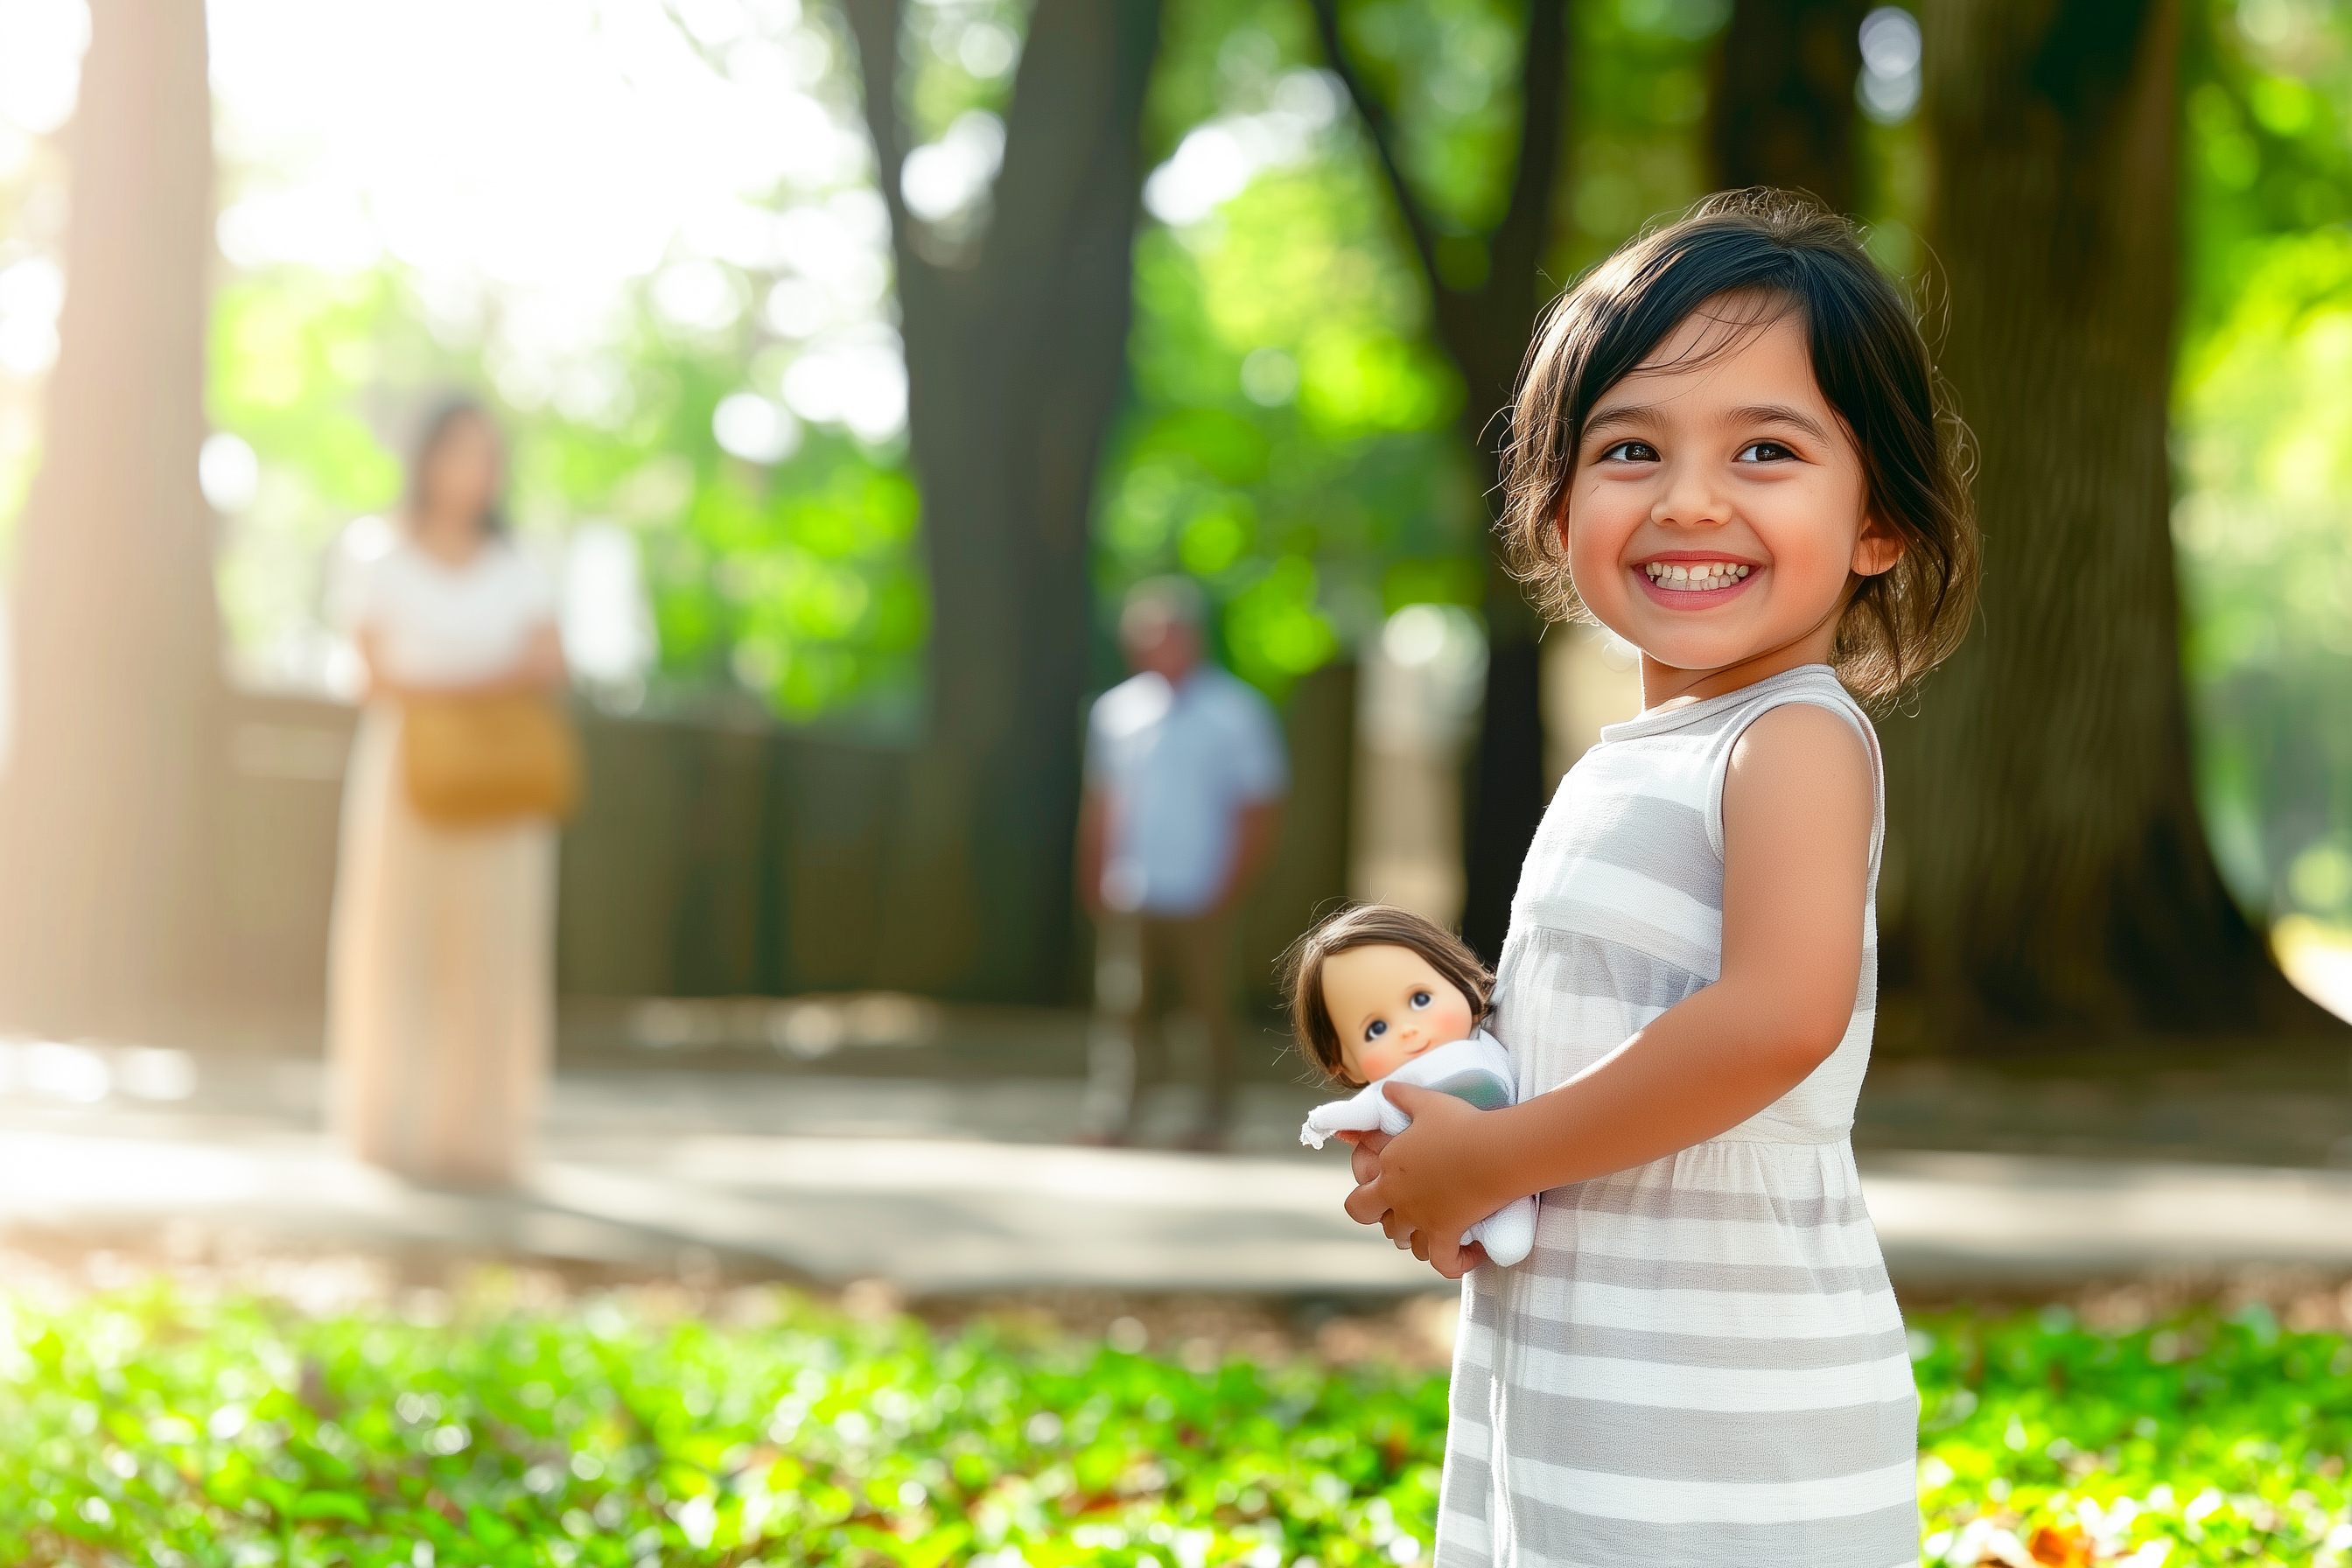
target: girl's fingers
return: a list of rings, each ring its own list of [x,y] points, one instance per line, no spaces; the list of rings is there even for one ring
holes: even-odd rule
[[[1473,1243],[1466,1246],[1445,1246],[1433,1247],[1429,1260],[1442,1276],[1450,1279],[1457,1279],[1474,1268],[1489,1261],[1482,1243]]]
[[[1357,1223],[1370,1225],[1383,1224],[1389,1206],[1376,1179],[1353,1188],[1343,1205],[1345,1212]]]
[[[1390,1102],[1417,1119],[1421,1113],[1420,1108],[1427,1101],[1453,1098],[1436,1090],[1415,1085],[1391,1081],[1383,1085],[1382,1094]]]

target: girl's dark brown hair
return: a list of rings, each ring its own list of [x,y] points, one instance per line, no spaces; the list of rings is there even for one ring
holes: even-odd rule
[[[1866,479],[1868,512],[1900,539],[1905,552],[1888,573],[1856,578],[1837,628],[1831,661],[1844,683],[1864,698],[1891,698],[1954,651],[1971,618],[1979,574],[1979,543],[1967,491],[1968,433],[1950,405],[1913,311],[1865,252],[1853,226],[1810,197],[1760,187],[1708,197],[1681,220],[1627,244],[1559,300],[1538,331],[1522,373],[1503,464],[1506,539],[1514,571],[1556,619],[1587,618],[1571,582],[1565,541],[1566,506],[1586,420],[1602,395],[1639,366],[1691,314],[1712,300],[1752,299],[1759,308],[1726,311],[1732,328],[1755,330],[1792,312],[1803,322],[1818,386],[1853,434]]]
[[[1293,943],[1281,960],[1280,981],[1293,1032],[1303,1051],[1331,1079],[1350,1083],[1339,1035],[1326,1005],[1323,991],[1323,964],[1332,955],[1371,945],[1401,946],[1418,953],[1469,1002],[1474,1025],[1487,1016],[1494,979],[1475,952],[1455,934],[1426,919],[1393,906],[1364,905],[1347,909],[1322,921]]]

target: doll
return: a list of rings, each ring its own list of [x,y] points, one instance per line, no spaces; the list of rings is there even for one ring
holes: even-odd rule
[[[1296,942],[1285,963],[1292,1024],[1302,1048],[1333,1082],[1360,1086],[1354,1096],[1316,1107],[1302,1128],[1301,1142],[1319,1149],[1333,1132],[1379,1131],[1394,1136],[1410,1125],[1411,1118],[1385,1097],[1382,1086],[1391,1079],[1455,1096],[1485,1110],[1512,1104],[1517,1095],[1510,1058],[1499,1042],[1477,1026],[1487,1009],[1493,980],[1474,952],[1455,936],[1429,921],[1391,906],[1351,908],[1323,921]],[[1484,1243],[1488,1258],[1505,1268],[1522,1261],[1533,1246],[1537,1203],[1523,1196],[1471,1227],[1462,1239]]]

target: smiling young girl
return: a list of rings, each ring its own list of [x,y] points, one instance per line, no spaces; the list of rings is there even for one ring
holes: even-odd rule
[[[1874,1016],[1874,890],[1884,819],[1878,743],[1857,697],[1887,699],[1950,652],[1969,619],[1977,559],[1957,447],[1916,321],[1842,221],[1801,198],[1751,191],[1720,198],[1621,251],[1560,301],[1532,350],[1514,413],[1507,527],[1524,573],[1553,612],[1593,618],[1642,650],[1643,713],[1605,730],[1558,790],[1523,867],[1494,1000],[1493,1027],[1515,1060],[1520,1102],[1490,1111],[1420,1089],[1390,1091],[1415,1121],[1393,1140],[1361,1134],[1349,1211],[1453,1276],[1468,1271],[1439,1518],[1437,1566],[1789,1563],[1879,1568],[1916,1562],[1916,1396],[1900,1321],[1848,1143]],[[1535,1251],[1508,1271],[1453,1243],[1472,1221],[1528,1193],[1542,1196]]]

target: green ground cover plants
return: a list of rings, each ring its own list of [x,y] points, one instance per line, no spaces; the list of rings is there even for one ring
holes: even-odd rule
[[[1173,1361],[1000,1320],[939,1332],[912,1318],[856,1319],[782,1291],[722,1324],[600,1295],[540,1310],[482,1302],[424,1321],[381,1306],[310,1315],[255,1296],[201,1300],[153,1284],[58,1306],[0,1301],[0,1563],[156,1564],[156,1568],[525,1564],[573,1568],[819,1563],[1143,1568],[1401,1568],[1427,1559],[1444,1428],[1444,1374],[1296,1359],[1281,1365]],[[1917,1318],[1910,1338],[1924,1395],[1922,1476],[1928,1563],[2335,1563],[2352,1546],[2344,1456],[2352,1440],[2352,1351],[2340,1334],[2286,1332],[2259,1306],[2231,1316],[2196,1313],[2129,1332],[2094,1332],[2064,1310]]]

